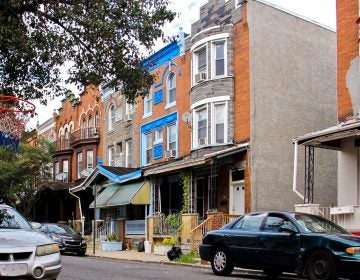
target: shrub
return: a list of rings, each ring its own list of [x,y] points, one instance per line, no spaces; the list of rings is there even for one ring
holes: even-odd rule
[[[121,240],[115,232],[112,233],[108,235],[107,234],[106,241],[115,242],[120,242]]]
[[[199,257],[197,253],[193,251],[190,251],[190,252],[186,254],[181,254],[177,259],[176,257],[175,261],[181,263],[185,263],[194,264],[199,262]]]
[[[175,238],[176,237],[172,236],[168,238],[164,238],[162,242],[162,245],[174,245],[175,243]]]

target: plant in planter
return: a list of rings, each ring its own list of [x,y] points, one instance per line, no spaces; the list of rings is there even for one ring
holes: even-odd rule
[[[115,232],[111,233],[112,234],[107,235],[106,240],[101,242],[101,247],[103,251],[121,251],[123,245],[121,240]]]

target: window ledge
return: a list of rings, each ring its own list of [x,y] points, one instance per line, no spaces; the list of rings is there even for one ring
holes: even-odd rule
[[[167,104],[165,107],[165,109],[168,109],[172,107],[176,106],[176,102],[172,102],[174,103]]]
[[[144,114],[142,118],[145,119],[151,116],[152,116],[152,112],[150,113]]]

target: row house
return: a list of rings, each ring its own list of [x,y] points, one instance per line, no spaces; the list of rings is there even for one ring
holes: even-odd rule
[[[118,220],[118,230],[127,237],[132,233],[129,221],[146,220],[137,233],[156,243],[166,234],[162,219],[171,213],[182,213],[184,217],[182,243],[189,243],[192,235],[199,229],[219,224],[236,215],[256,210],[293,210],[295,205],[304,203],[306,188],[300,190],[293,186],[294,167],[292,139],[299,134],[329,126],[336,118],[336,108],[332,107],[336,100],[336,33],[332,30],[274,6],[264,1],[210,0],[200,10],[200,19],[192,24],[190,36],[179,31],[177,39],[146,59],[143,64],[153,73],[155,78],[147,96],[131,106],[119,92],[104,87],[102,91],[103,113],[103,157],[91,174],[70,192],[86,192],[89,186],[98,188],[96,200],[89,207],[100,208],[97,218]],[[321,175],[312,197],[318,204],[331,205],[337,202],[336,183],[336,155],[332,153],[318,153],[321,160],[314,168],[314,173]],[[306,157],[299,154],[299,170],[296,174],[297,184],[305,186],[307,176],[301,176],[301,163],[305,167]]]
[[[334,173],[338,174],[337,181],[337,201],[333,204],[331,208],[327,207],[327,213],[329,218],[355,233],[360,234],[360,148],[360,59],[359,33],[360,15],[360,0],[337,0],[337,92],[333,94],[337,102],[333,102],[333,110],[337,110],[337,119],[333,123],[321,130],[308,130],[306,134],[294,138],[293,141],[297,147],[309,150],[312,155],[306,168],[310,184],[307,193],[311,195],[314,189],[318,188],[319,174],[313,172],[312,168],[318,164],[326,164],[323,158],[318,158],[319,153],[335,154],[336,158],[329,164],[333,163],[337,164]],[[307,210],[318,213],[324,212],[324,205],[317,201],[309,200],[309,205],[306,205]],[[325,179],[320,176],[320,180]],[[295,157],[296,162],[296,152]]]
[[[93,85],[86,85],[84,91],[77,97],[71,92],[67,93],[62,101],[62,105],[54,115],[56,142],[56,148],[53,166],[54,182],[56,186],[66,190],[66,195],[60,199],[48,200],[47,205],[43,211],[48,214],[40,220],[52,222],[74,220],[78,219],[80,220],[84,217],[90,221],[93,219],[93,212],[89,210],[88,206],[93,199],[93,195],[91,190],[86,190],[76,195],[70,193],[69,189],[78,185],[87,177],[91,174],[97,164],[97,158],[102,156],[102,152],[103,146],[101,138],[102,133],[102,106],[101,99],[98,87]]]

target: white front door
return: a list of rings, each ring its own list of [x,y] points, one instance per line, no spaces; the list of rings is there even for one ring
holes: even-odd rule
[[[233,182],[232,185],[232,204],[230,208],[230,214],[234,214],[241,215],[245,213],[245,190],[244,183],[242,182]]]

